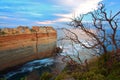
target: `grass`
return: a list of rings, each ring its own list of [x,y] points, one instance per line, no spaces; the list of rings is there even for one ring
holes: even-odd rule
[[[67,80],[68,78],[68,76],[72,78],[74,78],[74,80],[120,80],[120,62],[118,62],[115,60],[113,59],[111,62],[111,57],[109,52],[107,55],[107,56],[104,54],[99,57],[100,58],[97,58],[90,60],[89,65],[88,63],[89,69],[88,71],[84,71],[80,68],[82,67],[80,66],[75,65],[77,66],[72,70],[71,70],[67,67],[66,66],[65,70],[63,70],[63,72],[57,76],[55,80],[62,80],[66,79]]]

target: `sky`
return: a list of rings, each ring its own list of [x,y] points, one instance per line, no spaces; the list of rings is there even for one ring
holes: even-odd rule
[[[109,10],[113,10],[111,11],[115,12],[119,10],[120,10],[120,1],[118,0],[0,0],[0,28],[9,27],[16,27],[20,25],[32,27],[30,26],[49,26],[58,27],[65,26],[69,21],[70,23],[71,18],[73,18],[79,16],[80,14],[84,14],[92,11],[97,10],[99,1],[100,2],[102,2],[106,5],[106,9]],[[88,21],[89,21],[89,17],[85,20]]]

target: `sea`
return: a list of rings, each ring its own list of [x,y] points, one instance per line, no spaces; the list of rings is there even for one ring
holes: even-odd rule
[[[35,79],[31,79],[33,80],[36,79],[34,80],[38,80],[43,73],[45,72],[49,72],[57,74],[61,72],[64,68],[68,59],[65,60],[67,61],[63,61],[63,58],[67,56],[68,57],[70,57],[77,62],[80,63],[84,62],[87,59],[89,59],[93,57],[94,55],[95,57],[96,52],[92,51],[94,50],[89,50],[84,48],[79,44],[78,43],[74,43],[70,40],[66,39],[64,39],[66,32],[62,31],[64,30],[58,29],[57,30],[57,37],[58,35],[57,42],[57,46],[61,48],[62,49],[63,49],[62,53],[59,53],[55,56],[51,57],[38,60],[35,60],[27,63],[23,65],[16,69],[10,71],[4,74],[0,74],[0,77],[1,79],[4,78],[4,80],[20,80],[26,77],[27,77],[28,80],[32,80],[30,79],[33,78]],[[83,37],[85,37],[85,35],[83,35],[77,34]],[[98,49],[98,51],[96,50],[98,53],[99,51]],[[79,60],[78,58],[79,56]]]

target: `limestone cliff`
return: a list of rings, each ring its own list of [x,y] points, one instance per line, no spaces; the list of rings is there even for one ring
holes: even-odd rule
[[[52,27],[43,27],[33,26],[32,29],[30,29],[26,27],[21,27],[21,26],[14,29],[3,29],[1,30],[0,41],[0,70],[1,70],[18,65],[26,62],[29,61],[36,59],[38,59],[51,56],[52,55],[54,55],[54,53],[56,46],[57,33],[56,32]]]

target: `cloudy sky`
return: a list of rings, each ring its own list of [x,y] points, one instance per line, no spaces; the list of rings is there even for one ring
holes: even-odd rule
[[[65,24],[71,20],[69,19],[78,16],[80,14],[84,14],[86,13],[97,9],[98,5],[99,2],[103,2],[106,6],[106,8],[114,11],[115,12],[119,10],[120,10],[120,1],[118,0],[0,0],[0,28],[5,27],[15,27],[20,25],[31,26],[35,25],[44,26],[60,26],[64,24]],[[89,18],[88,16],[88,20],[89,22]]]

